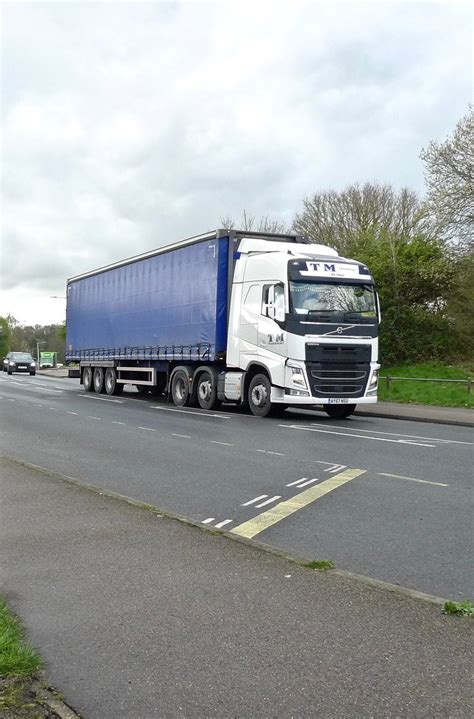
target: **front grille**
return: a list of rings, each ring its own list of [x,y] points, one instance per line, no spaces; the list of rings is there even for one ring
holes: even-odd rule
[[[319,344],[307,345],[306,350],[306,365],[312,396],[316,397],[349,398],[358,398],[364,396],[370,372],[371,347],[367,345],[351,345]]]

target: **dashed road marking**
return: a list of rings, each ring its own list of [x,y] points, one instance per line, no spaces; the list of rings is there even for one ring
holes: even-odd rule
[[[191,437],[187,435],[175,433],[171,433],[172,436],[183,438],[190,439]]]
[[[225,442],[215,441],[211,440],[210,443],[216,444],[220,445],[233,447],[234,445],[230,443]]]
[[[210,517],[204,520],[203,520],[202,524],[209,524],[216,520],[215,519],[214,517]]]
[[[49,410],[55,411],[59,411],[59,409],[54,407],[48,407]]]
[[[125,423],[120,421],[116,421],[112,420],[112,422],[113,424],[125,426]]]
[[[244,503],[240,506],[246,507],[244,506],[249,506],[259,501],[268,497],[267,493],[263,495],[260,495],[252,499],[247,502]]]
[[[255,504],[256,508],[261,508],[276,501],[276,500],[281,499],[281,496],[280,495],[276,495],[256,505]]]
[[[79,397],[91,399],[99,401],[104,401],[116,403],[124,403],[123,400],[114,399],[112,398],[95,396],[91,394],[78,394]]]
[[[226,519],[216,524],[215,527],[219,529],[225,526],[233,521],[234,520],[228,519]]]
[[[156,430],[152,428],[145,427],[139,426],[138,429],[153,432],[157,431]]]
[[[291,483],[285,486],[295,486],[298,488],[303,488],[309,485],[319,481],[319,479],[317,478],[308,479],[304,478],[303,480],[299,480],[296,482]]]
[[[328,427],[336,429],[344,429],[373,434],[390,435],[395,437],[399,437],[411,439],[419,439],[444,443],[449,443],[471,445],[474,443],[457,440],[445,439],[413,435],[410,435],[392,432],[387,432],[372,430],[366,430],[354,427],[349,427],[345,425],[331,425],[324,423],[324,427]],[[321,427],[321,424],[317,423],[311,423],[315,426]]]
[[[397,479],[405,480],[420,483],[438,486],[444,487],[448,487],[449,484],[431,481],[425,480],[404,476],[397,475],[388,473],[378,473],[380,476]]]
[[[252,538],[263,531],[317,500],[322,497],[366,472],[366,470],[356,469],[349,469],[341,473],[332,477],[317,485],[310,487],[302,492],[287,500],[281,502],[250,520],[230,530],[233,533],[246,538]]]
[[[87,416],[88,419],[99,420],[103,419],[98,417],[93,416]]]
[[[333,473],[340,471],[346,467],[345,465],[344,465],[337,464],[333,465],[324,470],[324,472]]]
[[[190,415],[196,415],[214,418],[225,419],[227,420],[231,418],[230,416],[224,416],[226,415],[208,413],[199,411],[174,408],[165,407],[157,406],[152,406],[149,408],[164,411],[175,412],[182,413]]]
[[[287,428],[295,430],[300,430],[350,437],[358,439],[366,439],[384,442],[403,444],[413,446],[417,446],[431,448],[435,448],[435,445],[416,442],[410,440],[400,439],[393,439],[382,437],[377,437],[366,435],[360,435],[347,432],[340,432],[318,429],[315,427],[311,427],[299,425],[280,424],[279,427]]]
[[[281,456],[285,456],[285,454],[278,452],[261,449],[257,449],[256,452],[263,453],[271,455]]]
[[[70,415],[74,415],[76,416],[79,414],[73,411],[66,411],[66,413]]]

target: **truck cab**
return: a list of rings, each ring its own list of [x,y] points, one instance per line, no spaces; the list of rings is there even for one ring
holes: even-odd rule
[[[247,389],[251,376],[260,375],[260,383],[255,384],[249,400],[252,413],[263,416],[270,410],[269,406],[322,405],[330,416],[343,417],[353,413],[356,403],[374,403],[377,399],[379,303],[373,279],[364,264],[338,256],[334,249],[320,245],[288,243],[244,238],[240,242],[235,264],[229,322],[227,365],[246,372]],[[266,374],[270,383],[261,380]]]

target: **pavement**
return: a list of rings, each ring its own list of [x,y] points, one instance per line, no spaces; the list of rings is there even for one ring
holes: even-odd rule
[[[2,459],[0,545],[2,592],[24,622],[29,636],[46,660],[48,678],[83,719],[126,719],[226,717],[349,717],[460,718],[473,716],[470,667],[473,622],[466,618],[442,615],[440,604],[367,584],[333,572],[316,572],[271,552],[169,518],[91,490],[19,462]]]

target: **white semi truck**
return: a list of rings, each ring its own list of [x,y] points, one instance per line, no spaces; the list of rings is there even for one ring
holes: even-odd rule
[[[365,264],[338,256],[333,248],[310,243],[302,236],[219,230],[196,236],[69,279],[67,287],[67,322],[66,361],[80,363],[81,381],[85,390],[118,395],[126,384],[134,384],[141,393],[167,394],[177,406],[197,405],[205,409],[216,409],[223,401],[246,405],[256,417],[281,412],[291,406],[308,407],[319,405],[333,418],[349,417],[357,405],[377,402],[379,303],[373,279]]]

